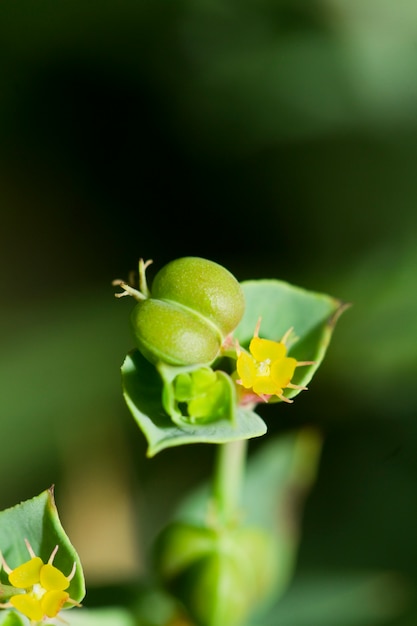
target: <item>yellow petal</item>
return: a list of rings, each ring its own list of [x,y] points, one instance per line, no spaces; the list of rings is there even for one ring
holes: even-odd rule
[[[68,578],[58,569],[54,566],[48,563],[41,568],[40,573],[40,583],[42,587],[48,591],[56,590],[61,591],[68,588],[69,584],[70,584]]]
[[[286,348],[283,343],[272,341],[273,340],[262,339],[258,337],[254,337],[250,343],[249,349],[254,358],[259,362],[265,361],[269,359],[271,362],[285,357],[286,353]]]
[[[273,395],[277,394],[282,393],[282,389],[278,388],[274,381],[269,377],[258,377],[253,386],[253,390],[256,394],[261,396],[268,395]]]
[[[42,619],[44,615],[40,600],[30,594],[22,594],[10,597],[10,603],[20,612],[31,620],[36,622]]]
[[[246,388],[250,388],[252,387],[257,375],[256,364],[251,356],[245,352],[241,352],[238,357],[236,366],[238,375],[240,379],[242,385]]]
[[[54,590],[52,591],[48,591],[43,595],[41,599],[41,603],[43,614],[50,618],[55,617],[60,611],[65,603],[69,599],[69,595],[66,591]]]
[[[40,557],[35,557],[15,568],[9,575],[9,581],[12,586],[19,588],[26,589],[33,586],[35,584],[39,583],[40,579],[40,570],[44,564]]]
[[[293,377],[294,373],[297,363],[296,359],[288,357],[272,363],[270,370],[271,378],[274,382],[277,387],[281,387],[281,390],[286,387]]]

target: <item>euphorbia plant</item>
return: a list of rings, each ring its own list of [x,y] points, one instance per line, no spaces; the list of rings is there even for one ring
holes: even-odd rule
[[[305,390],[324,357],[336,321],[344,307],[340,301],[324,294],[312,293],[278,280],[262,280],[239,283],[228,270],[212,261],[196,257],[186,257],[172,261],[157,273],[150,289],[145,274],[150,262],[139,261],[139,287],[117,279],[123,291],[116,296],[131,295],[138,301],[130,319],[138,347],[128,354],[122,367],[124,396],[131,412],[148,441],[148,457],[169,447],[195,443],[211,443],[218,446],[211,491],[199,505],[200,513],[190,519],[187,512],[166,526],[155,542],[155,563],[158,580],[182,603],[191,621],[199,626],[242,626],[271,597],[276,596],[290,566],[282,549],[279,525],[252,522],[243,502],[248,439],[265,435],[268,426],[256,411],[260,404],[292,403],[295,396]],[[319,447],[318,438],[301,432],[306,448]],[[304,456],[305,465],[316,463],[317,455]]]

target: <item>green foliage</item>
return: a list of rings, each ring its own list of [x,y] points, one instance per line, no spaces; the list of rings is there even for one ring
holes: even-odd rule
[[[26,622],[25,618],[13,611],[5,611],[0,613],[0,626],[27,626],[27,622]]]
[[[110,607],[98,608],[93,609],[83,608],[78,611],[72,613],[70,622],[71,626],[142,626],[141,622],[138,624],[133,613],[129,610],[123,607]]]

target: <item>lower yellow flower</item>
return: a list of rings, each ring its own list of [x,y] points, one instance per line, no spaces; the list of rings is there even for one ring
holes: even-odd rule
[[[249,353],[240,348],[238,349],[237,364],[238,384],[251,391],[253,395],[260,397],[263,401],[268,401],[272,396],[276,396],[281,400],[289,403],[293,402],[283,394],[285,388],[305,390],[305,387],[291,383],[296,367],[313,364],[313,361],[298,361],[294,358],[287,356],[286,342],[293,329],[288,330],[280,342],[264,339],[258,337],[260,323],[259,319],[254,334],[249,346]]]
[[[66,603],[81,606],[71,598],[66,590],[75,573],[75,563],[70,573],[67,577],[56,567],[52,563],[58,549],[56,545],[46,565],[34,552],[28,541],[24,539],[31,558],[14,569],[10,568],[2,557],[2,564],[4,569],[8,574],[10,584],[17,589],[21,589],[22,593],[11,596],[8,603],[0,604],[0,608],[14,608],[27,617],[33,624],[48,618],[55,618]]]

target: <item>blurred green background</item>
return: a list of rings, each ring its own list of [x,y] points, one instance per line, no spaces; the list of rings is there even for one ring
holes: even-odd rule
[[[310,388],[292,407],[266,407],[263,413],[272,434],[308,423],[323,428],[325,442],[318,480],[305,511],[298,572],[325,572],[331,578],[342,573],[384,571],[397,573],[406,599],[391,624],[411,626],[417,622],[417,349],[417,4],[411,0],[214,0],[26,1],[0,3],[0,266],[1,278],[0,339],[1,509],[33,496],[54,483],[62,520],[81,555],[91,585],[131,579],[141,572],[148,544],[181,495],[210,473],[213,452],[209,445],[168,450],[151,460],[145,460],[145,444],[122,400],[119,367],[132,344],[128,320],[132,301],[115,299],[111,279],[125,277],[141,257],[154,259],[150,275],[170,259],[186,255],[200,255],[224,264],[240,279],[274,277],[354,303],[338,324],[328,356]]]

